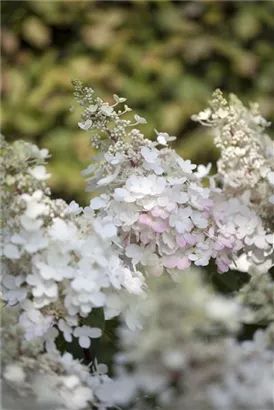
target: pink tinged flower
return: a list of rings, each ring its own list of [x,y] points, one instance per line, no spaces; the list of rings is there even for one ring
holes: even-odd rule
[[[229,265],[231,264],[231,260],[225,255],[222,255],[222,257],[216,259],[216,263],[219,271],[223,273],[223,272],[227,272],[229,269]]]
[[[177,265],[178,269],[179,269],[183,270],[188,268],[191,264],[191,263],[188,259],[187,257],[183,257],[185,258],[180,258],[177,263]]]
[[[143,224],[148,226],[152,226],[153,219],[152,221],[152,219],[148,214],[144,213],[139,216],[139,222]]]
[[[155,232],[162,233],[168,230],[168,224],[167,220],[158,219],[152,222],[152,228]]]
[[[176,227],[176,231],[179,233],[184,233],[185,231],[185,226],[186,226],[184,222],[178,221],[175,226]]]
[[[187,257],[181,257],[181,258],[175,255],[170,255],[172,256],[163,256],[162,260],[165,267],[170,269],[178,267],[176,268],[183,270],[189,267],[191,264]]]
[[[224,238],[226,237],[218,237],[218,239],[223,246],[223,247],[232,248],[233,246],[234,238],[232,237]]]
[[[152,216],[157,217],[161,217],[159,218],[166,219],[169,215],[170,214],[163,209],[157,206],[155,207],[151,210],[151,212]]]
[[[218,271],[221,273],[227,272],[229,269],[229,265],[228,265],[225,263],[219,260],[217,260],[216,264],[217,262]]]
[[[186,241],[183,237],[177,236],[176,237],[176,242],[180,248],[184,248],[185,247],[187,242]]]
[[[223,249],[224,249],[225,245],[218,239],[215,243],[213,247],[215,249],[213,250],[219,251]]]
[[[214,201],[210,199],[206,199],[203,203],[204,209],[208,209],[207,210],[213,207],[214,203]]]
[[[189,245],[195,245],[196,241],[196,240],[195,236],[190,233],[186,233],[185,232],[184,237],[186,241]]]
[[[163,265],[167,268],[169,268],[171,269],[176,267],[177,265],[178,259],[179,258],[173,255],[169,256],[163,256],[162,261],[163,261]]]

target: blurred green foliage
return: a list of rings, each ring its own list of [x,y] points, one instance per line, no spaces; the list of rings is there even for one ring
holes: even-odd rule
[[[84,192],[84,182],[80,172],[89,162],[92,151],[88,147],[88,138],[85,132],[77,129],[78,111],[71,111],[69,107],[72,102],[71,78],[77,78],[87,83],[107,99],[114,93],[128,98],[128,104],[149,121],[143,128],[147,135],[153,137],[155,128],[178,136],[177,147],[182,155],[203,163],[216,160],[218,155],[212,144],[211,136],[190,121],[190,115],[203,108],[214,89],[219,87],[228,92],[234,92],[245,101],[254,100],[258,101],[265,116],[270,120],[274,120],[274,68],[273,49],[274,27],[274,3],[266,1],[255,2],[187,1],[183,2],[155,1],[108,2],[103,1],[1,1],[2,13],[2,131],[9,140],[23,138],[30,140],[50,149],[53,156],[50,165],[53,175],[51,183],[54,193],[68,200],[75,198],[82,202],[87,202],[87,196]]]

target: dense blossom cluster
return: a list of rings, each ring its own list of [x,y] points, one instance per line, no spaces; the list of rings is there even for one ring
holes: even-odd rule
[[[101,155],[97,165],[88,168],[83,174],[95,174],[88,179],[88,189],[107,186],[105,193],[91,201],[91,209],[102,211],[97,217],[111,216],[120,233],[127,257],[131,258],[133,265],[140,263],[152,274],[160,275],[165,267],[171,273],[187,268],[193,263],[198,266],[207,266],[211,258],[215,259],[220,272],[227,271],[232,261],[237,259],[239,251],[247,253],[252,250],[252,255],[262,255],[263,260],[273,252],[273,235],[252,207],[248,190],[242,189],[239,195],[230,197],[217,186],[215,177],[208,177],[211,165],[206,166],[192,164],[190,160],[185,160],[167,146],[169,140],[174,140],[168,134],[156,132],[157,136],[156,143],[144,138],[140,131],[134,128],[127,132],[127,128],[135,126],[136,122],[120,119],[127,110],[115,112],[113,107],[119,103],[119,97],[106,115],[103,109],[102,101],[95,97],[92,89],[84,89],[76,82],[77,97],[80,93],[88,96],[80,101],[86,106],[82,117],[90,125],[84,129],[93,130],[100,128],[104,117],[104,144],[101,148]],[[113,130],[123,127],[123,132],[113,137]],[[89,103],[98,108],[90,114]],[[137,122],[141,123],[146,121],[137,116]],[[205,178],[209,179],[209,184],[202,184]]]
[[[215,92],[209,108],[193,118],[217,130],[215,142],[221,151],[217,175],[210,175],[211,166],[197,165],[179,156],[168,144],[176,138],[157,130],[155,142],[147,139],[137,127],[147,121],[136,114],[132,121],[129,106],[120,107],[126,100],[115,95],[112,105],[97,97],[92,89],[73,80],[76,100],[83,109],[80,128],[89,133],[92,146],[100,151],[93,162],[82,174],[87,177],[87,190],[96,194],[85,209],[74,201],[69,204],[60,199],[52,199],[47,181],[50,176],[45,167],[49,154],[30,143],[19,141],[9,144],[1,137],[2,263],[2,293],[5,316],[2,329],[5,346],[2,374],[6,391],[15,390],[21,396],[30,396],[43,402],[46,410],[123,408],[132,410],[169,409],[221,410],[272,409],[274,345],[274,286],[270,269],[273,265],[273,169],[271,143],[263,131],[267,123],[260,115],[256,104],[249,111],[233,96],[228,104],[219,91]],[[121,323],[118,332],[121,350],[115,360],[116,371],[112,380],[105,374],[107,366],[94,364],[87,369],[70,355],[75,348],[92,349],[92,339],[103,336],[104,326],[94,319],[97,313],[107,320],[118,316]],[[228,298],[216,292],[208,276],[198,269],[209,265],[213,259],[220,274],[232,269],[239,278],[246,272],[244,285]],[[239,342],[236,337],[244,323],[265,326],[265,331],[258,331],[253,341]],[[54,403],[47,403],[41,384],[50,386]],[[68,351],[62,356],[59,351],[62,345]],[[15,325],[9,330],[6,325],[9,320]]]
[[[80,346],[87,348],[90,344],[90,338],[101,336],[101,330],[86,325],[85,320],[93,309],[103,308],[106,319],[112,318],[122,311],[127,314],[128,294],[139,295],[143,293],[144,277],[137,270],[133,272],[123,263],[119,255],[119,245],[115,227],[109,218],[95,221],[93,213],[88,209],[83,210],[74,202],[68,206],[63,200],[51,200],[45,181],[48,177],[45,167],[37,164],[44,160],[44,153],[29,143],[15,144],[11,146],[3,142],[2,147],[4,154],[4,175],[7,175],[3,185],[3,218],[5,222],[3,238],[2,283],[5,300],[11,305],[19,303],[22,309],[20,320],[26,331],[26,338],[37,336],[48,338],[57,337],[59,328],[67,342],[72,342],[72,336],[79,338]],[[17,154],[22,156],[24,168],[14,160]],[[8,176],[16,173],[16,177],[12,179]],[[58,328],[52,333],[53,324]]]
[[[220,158],[217,163],[219,172],[223,180],[223,187],[228,193],[233,195],[248,191],[250,194],[250,203],[263,218],[273,227],[274,197],[274,161],[273,163],[274,149],[273,142],[265,132],[265,128],[271,125],[261,115],[259,109],[258,104],[250,104],[250,109],[246,108],[235,95],[231,94],[228,102],[224,97],[219,89],[213,95],[209,108],[192,117],[195,120],[206,126],[212,127],[215,131],[215,144],[220,150]]]

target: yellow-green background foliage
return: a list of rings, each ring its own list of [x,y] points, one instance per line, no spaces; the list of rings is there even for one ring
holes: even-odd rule
[[[83,202],[87,200],[80,171],[88,164],[91,151],[88,147],[88,135],[77,128],[78,114],[69,110],[72,99],[71,78],[77,78],[87,83],[107,99],[114,93],[128,98],[128,104],[149,121],[143,128],[149,137],[154,137],[153,128],[178,136],[177,147],[182,155],[203,163],[216,160],[218,154],[213,148],[211,136],[190,121],[190,115],[203,108],[214,89],[219,86],[226,92],[234,92],[245,101],[256,100],[261,104],[262,111],[270,120],[274,120],[274,68],[273,49],[274,27],[274,2],[188,1],[183,2],[157,1],[108,2],[104,1],[2,1],[2,131],[9,140],[25,138],[51,150],[52,156],[50,166],[53,176],[51,184],[55,193],[69,200],[75,198]]]

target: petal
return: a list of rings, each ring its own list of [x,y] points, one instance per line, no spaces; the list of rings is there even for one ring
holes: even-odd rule
[[[89,337],[94,338],[98,338],[102,336],[102,330],[99,328],[90,328],[88,332]]]
[[[11,244],[7,244],[6,246],[5,244],[4,250],[3,252],[5,256],[9,259],[19,259],[20,257],[20,253],[18,249],[15,245]]]
[[[79,344],[82,348],[86,348],[86,349],[90,347],[91,341],[90,343],[90,338],[87,336],[80,336],[79,340]]]

